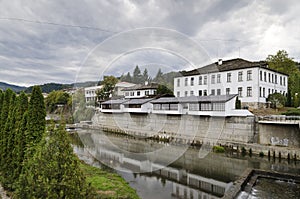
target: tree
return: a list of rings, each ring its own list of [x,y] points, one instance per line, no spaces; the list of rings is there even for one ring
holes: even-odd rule
[[[145,68],[143,72],[143,82],[147,82],[145,81],[149,82],[149,79],[148,70]]]
[[[290,96],[288,96],[291,101],[288,100],[288,101],[287,105],[294,106],[298,106],[298,93],[300,93],[300,72],[296,64],[293,60],[293,58],[290,58],[288,54],[285,50],[280,50],[275,54],[277,55],[269,55],[266,59],[267,62],[270,68],[289,75],[288,86],[288,92]]]
[[[83,173],[82,172],[79,167],[79,161],[74,153],[69,141],[69,139],[65,130],[65,127],[62,123],[59,128],[55,129],[53,124],[48,130],[48,133],[43,137],[41,142],[37,146],[36,152],[33,157],[24,168],[24,172],[20,176],[19,185],[16,191],[16,198],[28,199],[35,198],[44,198],[48,199],[53,198],[77,198],[81,199],[86,198],[95,198],[95,192],[87,183]]]
[[[166,86],[161,84],[159,84],[157,90],[157,94],[160,95],[166,94],[173,95],[173,91]]]
[[[142,83],[142,77],[141,72],[138,66],[136,66],[134,70],[133,75],[132,81],[133,83],[138,84]]]
[[[42,94],[41,90],[39,86],[34,86],[32,92],[28,106],[28,118],[27,125],[26,138],[26,142],[27,144],[26,149],[34,149],[35,145],[39,143],[42,138],[45,131],[46,122],[45,117],[46,117],[46,113],[44,101],[44,98]],[[29,157],[33,155],[33,151],[30,151],[28,155],[29,155]]]
[[[295,71],[299,71],[297,69],[296,64],[293,60],[293,58],[290,58],[288,54],[285,50],[280,50],[275,54],[277,55],[268,55],[268,58],[267,56],[266,60],[268,64],[271,69],[274,69],[280,72],[285,73],[289,75],[295,72]]]
[[[271,106],[274,108],[279,108],[284,106],[286,102],[286,97],[284,96],[280,93],[272,93],[274,94],[270,94],[267,99],[267,101],[271,102]]]
[[[235,106],[236,109],[241,109],[241,99],[240,101],[238,97],[236,97]]]
[[[103,87],[98,91],[96,92],[97,96],[97,99],[100,100],[105,100],[109,99],[110,96],[114,94],[113,93],[115,86],[118,81],[118,79],[113,76],[106,76],[103,81],[102,84]]]
[[[163,74],[160,68],[159,69],[154,79],[155,82],[159,83],[163,83],[164,82],[163,75]]]

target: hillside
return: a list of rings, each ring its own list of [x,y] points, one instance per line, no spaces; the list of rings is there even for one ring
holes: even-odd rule
[[[26,89],[26,87],[19,86],[15,85],[2,82],[0,82],[0,88],[1,90],[5,90],[9,88],[13,90],[15,92],[19,92]]]

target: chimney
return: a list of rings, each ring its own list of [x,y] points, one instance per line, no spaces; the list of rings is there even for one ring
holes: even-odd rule
[[[222,65],[222,59],[219,59],[218,61],[218,65]]]

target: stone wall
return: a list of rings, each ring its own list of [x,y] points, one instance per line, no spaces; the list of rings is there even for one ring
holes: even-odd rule
[[[148,114],[136,114],[122,113],[118,114],[98,113],[93,118],[93,125],[99,126],[112,129],[120,130],[125,133],[144,136],[148,137],[156,135],[171,137],[176,140],[177,139],[184,140],[187,142],[193,142],[208,143],[212,145],[217,144],[224,144],[238,142],[245,143],[252,142],[254,137],[255,127],[254,117],[214,117],[202,116],[180,115],[170,115]]]
[[[258,144],[269,145],[287,146],[290,147],[300,147],[300,134],[299,125],[297,124],[259,124],[259,137]]]

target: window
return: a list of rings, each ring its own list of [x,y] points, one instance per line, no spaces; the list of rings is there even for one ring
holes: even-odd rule
[[[194,95],[194,91],[190,91],[190,96],[193,96]]]
[[[146,97],[147,96],[150,94],[149,90],[146,90],[145,93]]]
[[[169,110],[169,104],[162,104],[162,110]]]
[[[272,74],[268,73],[268,81],[271,82],[271,75]]]
[[[177,93],[177,97],[180,97],[180,92],[178,91]]]
[[[211,91],[211,95],[215,95],[215,90],[213,88]]]
[[[247,73],[247,81],[253,80],[252,79],[252,70],[248,70]]]
[[[231,73],[227,73],[227,82],[231,82]]]
[[[191,77],[191,86],[195,85],[194,84],[194,77]]]
[[[199,85],[202,85],[202,76],[199,76]]]
[[[140,91],[137,91],[137,96],[140,96]]]
[[[265,88],[263,88],[263,97],[265,97]]]
[[[178,110],[178,104],[170,104],[170,110]]]
[[[185,91],[185,96],[188,96],[188,91]]]
[[[198,93],[199,96],[202,96],[203,95],[202,90],[199,90]]]
[[[280,85],[282,85],[282,76],[280,76]]]
[[[212,75],[211,82],[211,84],[215,84],[215,75]]]
[[[207,76],[204,76],[204,85],[207,85]]]
[[[211,104],[214,105],[212,107],[213,111],[225,111],[225,103],[215,103]]]
[[[271,89],[268,89],[268,97],[271,93]]]
[[[275,84],[277,84],[277,75],[275,75]]]
[[[242,87],[238,87],[238,96],[241,97],[242,97]]]
[[[198,111],[199,109],[199,103],[190,103],[189,106],[189,110],[192,111]]]
[[[154,110],[161,110],[161,104],[154,104],[153,107]]]
[[[260,73],[260,81],[263,81],[262,72],[261,70]]]
[[[230,93],[230,88],[226,88],[226,95],[229,95]]]
[[[125,92],[125,96],[129,96],[129,92]]]
[[[283,85],[285,86],[286,85],[285,81],[285,77],[283,77]]]
[[[201,103],[200,106],[200,110],[203,111],[211,111],[211,103]]]
[[[177,79],[177,87],[180,87],[180,79]]]
[[[247,87],[247,97],[251,97],[252,95],[252,87]]]
[[[221,83],[221,74],[218,74],[217,77],[217,83]]]
[[[267,80],[267,76],[265,71],[264,73],[264,80],[266,83]]]
[[[207,90],[204,90],[203,93],[204,96],[207,96]]]
[[[259,96],[262,97],[262,89],[263,88],[259,87]]]
[[[243,81],[242,76],[243,78],[243,72],[241,71],[239,72],[238,73],[238,81]]]
[[[130,96],[134,96],[134,92],[132,90],[130,93]]]
[[[221,95],[221,89],[217,89],[217,95]]]
[[[189,85],[188,84],[188,78],[185,78],[185,86]]]
[[[271,78],[272,76],[272,83],[274,83],[274,74],[272,74]]]

